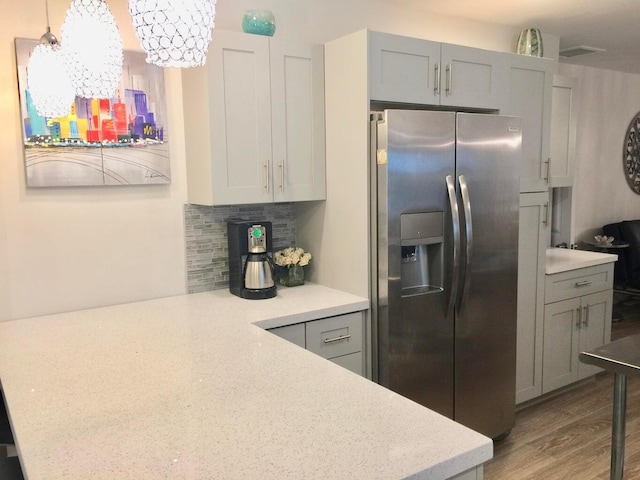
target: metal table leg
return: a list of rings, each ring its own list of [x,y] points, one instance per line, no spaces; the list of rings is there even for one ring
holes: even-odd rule
[[[624,471],[625,428],[626,422],[627,376],[620,373],[615,373],[614,386],[613,412],[612,433],[611,462],[611,469],[610,480],[622,480]]]

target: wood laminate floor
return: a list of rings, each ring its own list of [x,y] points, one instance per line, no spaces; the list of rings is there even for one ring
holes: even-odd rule
[[[510,435],[503,441],[495,443],[494,458],[485,464],[485,480],[608,480],[610,475],[611,428],[613,396],[613,374],[603,372],[571,389],[518,411],[516,415],[516,424]],[[640,378],[628,378],[628,385],[625,462],[624,479],[629,480],[640,480]],[[622,315],[623,321],[612,323],[612,340],[640,332],[640,300],[631,299],[616,305],[616,312]]]

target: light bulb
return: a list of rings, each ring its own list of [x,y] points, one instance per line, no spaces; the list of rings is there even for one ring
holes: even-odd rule
[[[33,103],[39,115],[49,118],[63,117],[69,115],[75,96],[75,92],[68,75],[63,61],[61,49],[55,38],[48,29],[46,34],[41,38],[41,43],[34,48],[30,55],[27,67],[27,87]]]

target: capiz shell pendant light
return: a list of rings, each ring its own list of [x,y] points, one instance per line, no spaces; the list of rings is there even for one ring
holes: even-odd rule
[[[49,25],[48,2],[45,2],[47,25],[47,31],[40,37],[40,42],[31,52],[27,66],[27,87],[32,103],[39,115],[49,118],[55,118],[67,116],[70,112],[72,103],[75,97],[74,90],[64,64],[60,47],[57,39],[52,33]]]
[[[89,98],[111,98],[115,97],[122,73],[123,58],[121,37],[114,18],[107,4],[102,0],[73,0],[66,14],[65,20],[62,26],[62,44],[65,55],[65,60],[73,85],[78,96]]]
[[[129,9],[135,30],[142,47],[147,53],[147,62],[163,67],[191,67],[200,66],[205,63],[215,21],[216,0],[129,0]]]
[[[41,42],[31,52],[27,67],[27,89],[38,114],[44,117],[51,118],[65,117],[70,113],[72,104],[75,97],[75,92],[68,75],[64,63],[60,46],[48,27],[47,32],[41,38]]]

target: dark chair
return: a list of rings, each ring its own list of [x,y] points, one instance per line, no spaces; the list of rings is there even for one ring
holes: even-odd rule
[[[630,247],[617,250],[618,260],[615,264],[614,271],[614,280],[616,287],[626,289],[630,288],[640,290],[640,220],[629,220],[610,224],[603,226],[602,230],[605,235],[614,237],[616,241],[628,243]]]
[[[9,421],[6,409],[3,401],[1,391],[0,393],[0,445],[5,444],[13,444],[14,442],[10,427]]]

